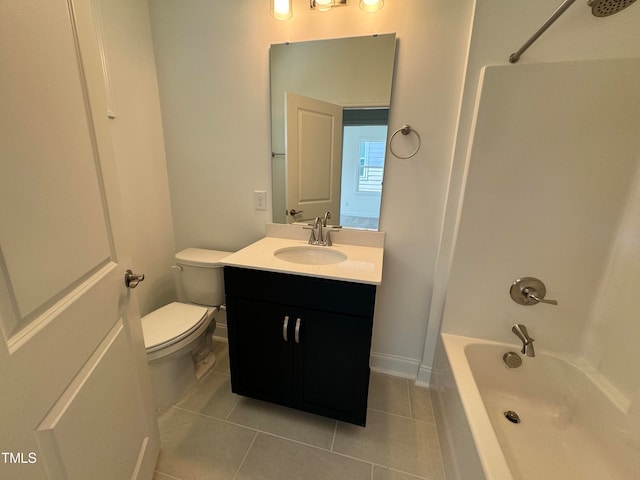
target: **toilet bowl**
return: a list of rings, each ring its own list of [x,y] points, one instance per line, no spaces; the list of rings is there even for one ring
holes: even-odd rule
[[[212,336],[216,325],[215,316],[224,300],[223,266],[218,262],[231,253],[227,252],[192,248],[176,253],[176,284],[178,291],[179,302],[172,302],[142,317],[142,326],[153,391],[155,407],[160,408],[172,405],[194,386],[198,379],[215,364],[215,357],[212,352]]]

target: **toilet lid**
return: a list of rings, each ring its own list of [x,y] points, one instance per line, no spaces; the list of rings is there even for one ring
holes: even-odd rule
[[[172,342],[186,336],[196,329],[207,317],[208,309],[204,307],[188,304],[173,302],[146,315],[141,320],[145,345],[147,350],[169,342]]]
[[[175,254],[175,259],[178,264],[201,267],[216,268],[220,268],[224,266],[219,262],[233,252],[193,248],[187,248]]]

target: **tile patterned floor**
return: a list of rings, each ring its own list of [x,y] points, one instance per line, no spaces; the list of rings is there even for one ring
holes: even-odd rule
[[[226,343],[217,341],[213,343],[217,361],[211,371],[179,403],[158,413],[162,445],[154,480],[437,480],[444,480],[441,456],[428,389],[416,387],[406,379],[375,373],[371,375],[367,424],[364,428],[287,408],[235,395],[230,390],[229,363]]]

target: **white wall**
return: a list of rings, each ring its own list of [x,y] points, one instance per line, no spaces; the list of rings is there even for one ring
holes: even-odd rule
[[[481,70],[485,65],[508,65],[508,56],[523,44],[558,6],[556,0],[542,0],[535,2],[520,0],[505,2],[501,0],[484,0],[479,2],[474,14],[473,31],[466,76],[463,100],[452,167],[440,249],[434,279],[435,284],[429,317],[429,329],[425,346],[423,362],[429,365],[432,359],[447,292],[448,281],[457,229],[468,158],[472,122]],[[519,65],[535,63],[635,57],[640,56],[640,43],[638,39],[638,26],[640,22],[640,7],[634,5],[613,16],[599,19],[592,16],[590,9],[584,3],[576,2],[521,58]]]
[[[271,190],[270,165],[269,46],[274,43],[395,32],[399,40],[389,125],[391,132],[406,122],[419,132],[423,141],[421,150],[410,160],[389,159],[386,166],[380,228],[387,233],[383,282],[377,297],[373,344],[375,367],[415,377],[423,354],[435,264],[469,36],[472,1],[388,0],[381,11],[371,15],[359,10],[357,0],[326,13],[309,10],[307,0],[294,0],[294,18],[283,23],[270,17],[268,1],[238,0],[234,2],[150,0],[151,21],[159,82],[173,215],[178,249],[189,246],[236,250],[263,236],[265,222],[271,220],[271,213],[253,210],[253,190]],[[427,376],[431,359],[425,367]]]
[[[160,108],[147,2],[146,0],[101,0],[99,4],[102,14],[104,39],[109,68],[110,84],[115,106],[116,117],[110,121],[114,152],[119,174],[132,264],[137,273],[145,273],[146,279],[136,289],[142,315],[175,299],[175,291],[170,271],[175,251]]]

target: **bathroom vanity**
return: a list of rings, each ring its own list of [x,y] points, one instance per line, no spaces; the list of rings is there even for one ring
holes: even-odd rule
[[[365,426],[369,378],[369,361],[376,289],[381,280],[382,247],[343,245],[307,247],[305,241],[266,237],[224,260],[227,315],[232,391],[238,394],[287,406],[360,425]],[[284,249],[321,249],[342,254],[344,259],[329,265],[300,263],[282,260],[273,254]]]
[[[229,345],[233,391],[238,394],[269,401],[361,425],[365,424],[369,375],[369,359],[375,297],[375,286],[255,270],[225,267]]]

